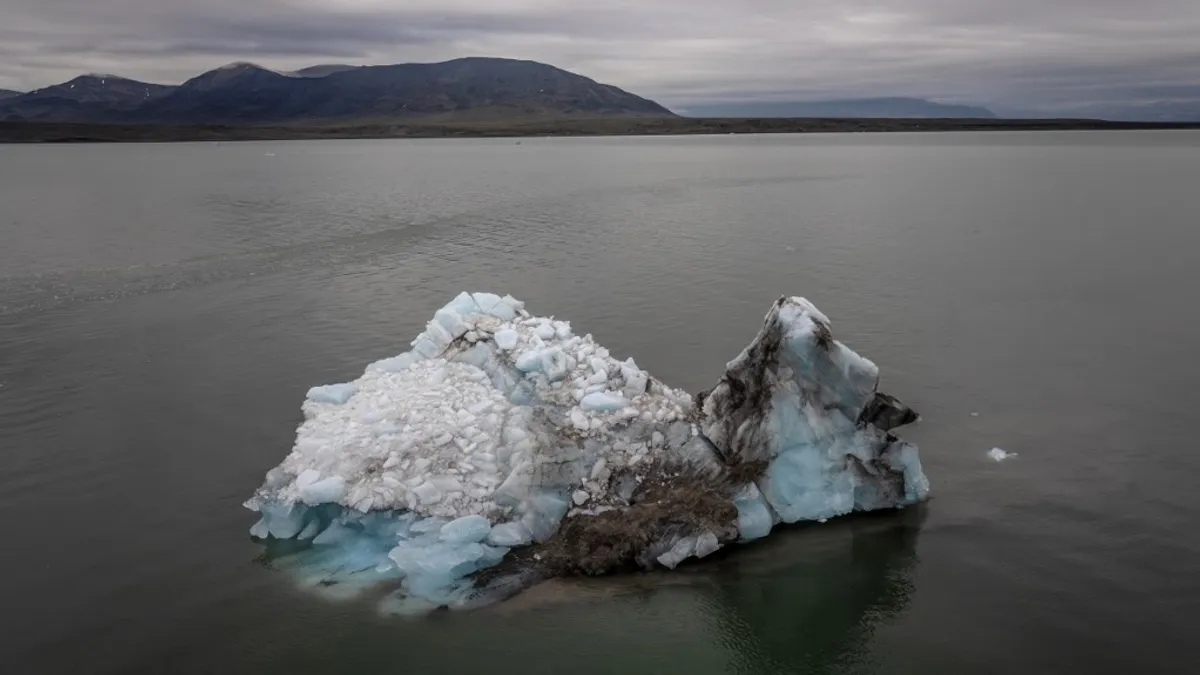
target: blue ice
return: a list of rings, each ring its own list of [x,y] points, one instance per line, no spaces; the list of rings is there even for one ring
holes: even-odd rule
[[[381,451],[360,465],[335,461],[310,462],[298,475],[274,469],[253,506],[262,516],[250,531],[278,555],[275,565],[293,568],[306,584],[336,593],[342,587],[400,586],[394,598],[399,611],[465,604],[472,587],[469,574],[500,562],[510,549],[553,538],[574,500],[586,518],[594,495],[630,500],[640,480],[631,473],[609,477],[604,453],[635,471],[638,461],[680,460],[716,477],[726,469],[733,440],[751,438],[756,446],[736,450],[767,462],[763,474],[731,495],[739,541],[765,538],[777,523],[820,520],[855,511],[900,507],[923,499],[930,489],[915,448],[858,421],[874,394],[879,374],[874,364],[829,339],[827,321],[804,299],[781,300],[768,318],[767,328],[778,328],[780,350],[759,368],[736,369],[737,363],[765,352],[748,348],[729,366],[740,388],[765,387],[769,402],[727,430],[707,410],[669,423],[646,407],[637,422],[613,413],[664,397],[633,361],[607,361],[607,351],[569,352],[570,324],[548,319],[499,324],[527,314],[513,298],[481,293],[462,293],[430,320],[410,352],[371,364],[367,371],[400,373],[433,356],[478,367],[510,402],[526,407],[504,431],[504,446],[487,463],[514,461],[490,497],[503,509],[500,523],[478,514],[455,518],[419,517],[392,500],[398,510],[361,512],[349,506],[373,501],[362,476],[397,465],[403,453],[388,453],[390,437],[404,428],[371,403],[374,392],[365,385],[360,400],[355,382],[313,387],[308,401],[347,408],[307,408],[337,419],[353,409],[354,423],[373,430]],[[713,532],[689,532],[655,542],[658,563],[668,567],[711,553],[723,544]],[[339,439],[332,434],[318,440],[338,450]],[[408,488],[424,501],[424,482]],[[734,395],[721,385],[709,397]],[[458,515],[471,511],[458,507],[437,512]],[[594,421],[622,418],[597,429]],[[523,414],[531,417],[527,428],[520,423]],[[535,347],[539,340],[559,342]],[[347,445],[347,453],[364,449]]]

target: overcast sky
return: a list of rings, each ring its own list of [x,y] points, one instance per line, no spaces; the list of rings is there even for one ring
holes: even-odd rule
[[[799,99],[841,96],[911,95],[950,101],[1046,106],[1059,104],[1200,97],[1200,0],[0,0],[0,87],[25,90],[60,82],[85,72],[104,72],[172,84],[229,61],[248,60],[281,70],[321,63],[373,64],[441,60],[468,55],[501,56],[544,61],[679,107],[691,102]]]

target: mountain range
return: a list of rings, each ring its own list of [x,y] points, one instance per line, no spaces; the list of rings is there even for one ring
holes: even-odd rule
[[[89,74],[58,85],[0,99],[0,120],[74,123],[258,125],[328,121],[361,121],[440,116],[495,118],[550,116],[672,116],[672,112],[651,100],[552,66],[530,61],[474,57],[438,63],[371,66],[319,65],[293,72],[273,71],[251,63],[235,63],[201,74],[177,86],[151,84],[111,75]]]
[[[37,122],[81,124],[262,126],[310,123],[347,124],[459,122],[559,118],[671,118],[677,115],[656,102],[548,64],[511,59],[473,57],[438,63],[367,66],[321,64],[290,72],[275,71],[250,63],[235,63],[205,72],[179,85],[150,84],[114,75],[91,74],[26,93],[0,89],[0,122]],[[995,109],[903,97],[771,102],[750,101],[691,104],[677,112],[695,118],[949,119],[1060,118],[1148,122],[1200,122],[1200,90],[1194,100],[1119,104],[1085,104],[1052,110],[1027,110],[1005,105]]]
[[[1122,103],[1096,103],[1081,105],[1055,111],[1055,116],[1066,116],[1121,121],[1176,123],[1183,122],[1200,122],[1200,89],[1195,94],[1197,98],[1190,100],[1180,100]],[[1024,112],[1018,112],[1011,116],[1028,117],[1034,115]]]

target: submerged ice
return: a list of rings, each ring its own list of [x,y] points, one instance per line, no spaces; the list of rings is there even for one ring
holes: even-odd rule
[[[594,574],[627,568],[674,567],[689,558],[702,558],[729,544],[762,538],[780,523],[818,521],[852,512],[902,507],[925,499],[929,489],[915,447],[895,437],[890,429],[916,420],[916,413],[877,390],[878,368],[831,337],[829,320],[803,298],[782,298],[773,305],[756,339],[731,362],[713,390],[693,396],[653,379],[631,359],[620,360],[566,322],[532,315],[514,298],[465,292],[437,312],[405,354],[371,364],[356,381],[310,389],[293,449],[246,505],[262,516],[250,531],[308,584],[342,594],[370,587],[392,588],[386,606],[400,612],[477,605],[513,592],[539,579],[558,574]]]

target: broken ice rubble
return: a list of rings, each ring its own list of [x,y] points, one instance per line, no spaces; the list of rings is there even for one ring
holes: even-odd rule
[[[915,447],[890,434],[891,429],[916,420],[916,413],[878,390],[878,368],[831,337],[829,320],[804,298],[780,298],[772,307],[757,338],[731,362],[714,388],[695,397],[657,381],[630,359],[620,361],[586,335],[576,335],[568,322],[530,315],[519,300],[485,293],[463,293],[435,314],[409,352],[370,365],[356,381],[310,389],[294,448],[245,505],[262,516],[250,531],[309,585],[339,593],[394,586],[386,605],[397,612],[477,605],[510,594],[539,579],[560,574],[595,574],[630,568],[674,567],[689,558],[706,556],[726,545],[761,538],[782,522],[818,521],[856,511],[903,507],[923,500],[930,489]]]

